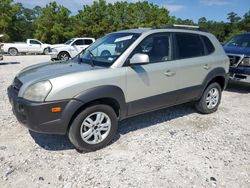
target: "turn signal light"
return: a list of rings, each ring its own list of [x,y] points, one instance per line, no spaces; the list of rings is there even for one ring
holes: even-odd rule
[[[51,112],[55,113],[63,111],[62,110],[62,108],[60,107],[53,107],[52,109],[51,107]]]

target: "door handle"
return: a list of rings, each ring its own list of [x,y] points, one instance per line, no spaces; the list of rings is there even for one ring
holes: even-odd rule
[[[170,77],[175,75],[177,73],[170,71],[172,70],[168,70],[163,74],[166,76]]]
[[[202,67],[207,70],[212,69],[210,68],[212,67],[207,64],[206,64]]]

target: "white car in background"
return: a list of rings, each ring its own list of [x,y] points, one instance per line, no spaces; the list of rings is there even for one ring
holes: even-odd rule
[[[54,45],[53,44],[49,50],[49,55],[51,55],[51,60],[67,60],[76,56],[77,55],[95,41],[95,39],[93,38],[73,38],[62,44],[58,44]]]
[[[45,44],[39,41],[40,40],[32,39],[27,39],[26,42],[7,43],[4,43],[2,49],[4,53],[7,53],[11,55],[11,56],[15,56],[19,53],[25,53],[44,54],[48,54],[48,50],[51,45],[49,44]]]

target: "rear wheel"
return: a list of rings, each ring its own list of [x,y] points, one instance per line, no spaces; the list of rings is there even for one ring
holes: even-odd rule
[[[67,52],[60,52],[58,56],[58,59],[64,61],[65,61],[69,60],[70,56]]]
[[[10,48],[8,51],[8,53],[12,56],[16,56],[18,54],[18,50],[15,48]]]
[[[204,114],[209,114],[214,112],[217,111],[219,104],[220,104],[222,91],[221,87],[218,83],[214,82],[216,83],[211,83],[206,89],[203,94],[201,98],[196,104],[196,109],[200,112]]]
[[[109,144],[114,137],[117,131],[118,125],[117,117],[112,107],[105,105],[95,105],[87,108],[77,115],[77,116],[73,121],[70,127],[68,134],[69,138],[71,142],[78,150],[85,151],[92,151],[100,149]]]

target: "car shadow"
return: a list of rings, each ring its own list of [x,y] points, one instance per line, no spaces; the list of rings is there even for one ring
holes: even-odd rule
[[[34,132],[30,130],[29,132],[31,136],[38,145],[44,149],[47,150],[55,151],[64,150],[74,149],[74,147],[71,143],[66,135],[59,135],[45,134]]]
[[[233,92],[235,92],[243,94],[249,94],[250,92],[250,83],[241,82],[231,81],[230,81],[227,86],[226,91]]]
[[[0,62],[0,65],[11,65],[20,64],[20,62]]]
[[[165,122],[185,116],[196,112],[193,107],[194,106],[190,103],[188,104],[180,105],[173,107],[163,109],[141,115],[136,116],[122,121],[119,124],[118,135],[117,133],[111,144],[119,140],[120,136],[136,130],[143,129],[154,125],[157,124]],[[39,146],[46,150],[54,151],[67,150],[74,149],[74,147],[70,142],[67,136],[55,135],[43,134],[30,131],[31,136]]]

